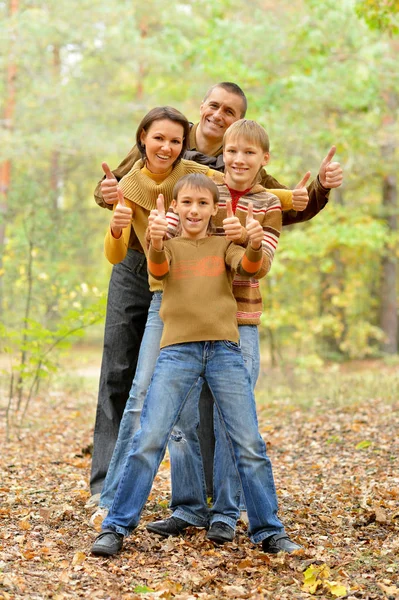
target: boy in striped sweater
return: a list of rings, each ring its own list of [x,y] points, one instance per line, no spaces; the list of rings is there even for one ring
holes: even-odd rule
[[[245,229],[246,249],[225,238],[209,235],[210,218],[216,214],[219,194],[215,183],[200,174],[185,176],[177,185],[173,203],[179,217],[181,233],[179,237],[163,242],[168,224],[159,199],[158,213],[151,222],[148,267],[151,275],[164,282],[161,316],[164,322],[160,353],[142,412],[141,428],[135,435],[112,506],[92,547],[92,554],[110,556],[122,549],[123,538],[136,528],[173,428],[185,406],[190,403],[193,417],[198,421],[198,402],[203,382],[207,382],[214,398],[216,407],[228,435],[231,460],[235,461],[244,493],[249,519],[249,533],[253,543],[261,543],[264,552],[295,551],[301,547],[291,541],[277,515],[278,508],[271,464],[266,454],[265,444],[258,431],[254,398],[249,374],[245,366],[240,346],[236,315],[237,308],[231,285],[234,273],[253,278],[262,276],[269,270],[271,260],[263,249],[265,230],[254,216],[252,203],[248,203]]]

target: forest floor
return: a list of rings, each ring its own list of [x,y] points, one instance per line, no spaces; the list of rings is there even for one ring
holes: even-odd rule
[[[59,600],[85,598],[101,600],[171,599],[175,600],[240,598],[286,600],[312,598],[399,599],[399,368],[379,362],[361,363],[354,368],[331,366],[321,374],[265,369],[257,389],[260,428],[273,464],[280,506],[280,516],[292,538],[304,547],[294,555],[267,555],[251,543],[246,534],[246,525],[240,521],[235,541],[219,548],[205,539],[205,531],[192,528],[182,537],[162,539],[145,531],[146,522],[168,515],[168,500],[170,496],[168,460],[162,464],[138,530],[126,540],[122,553],[110,559],[91,556],[90,547],[97,533],[89,525],[91,513],[85,506],[89,493],[90,447],[95,409],[98,366],[82,365],[77,355],[75,365],[69,366],[70,375],[60,376],[50,393],[40,395],[31,402],[22,426],[11,425],[5,429],[5,400],[0,401],[1,449],[0,515],[0,599]]]

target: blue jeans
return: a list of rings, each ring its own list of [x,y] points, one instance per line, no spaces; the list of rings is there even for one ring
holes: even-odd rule
[[[125,258],[121,263],[114,265],[109,285],[103,349],[97,408],[93,441],[93,451],[90,482],[91,493],[95,494],[101,492],[117,438],[120,424],[133,379],[152,294],[149,290],[148,279],[147,262],[144,254],[130,248]]]
[[[151,380],[159,353],[160,342],[163,329],[163,323],[159,316],[159,312],[162,296],[162,292],[155,292],[150,305],[146,327],[141,346],[136,373],[120,426],[118,437],[101,494],[99,505],[103,508],[109,508],[114,498],[121,476],[125,462],[131,448],[134,435],[139,428],[141,411]],[[207,526],[209,519],[205,489],[203,464],[200,445],[198,437],[198,427],[199,421],[196,397],[188,403],[183,413],[188,415],[188,421],[178,422],[171,435],[170,443],[174,448],[174,460],[181,465],[181,471],[177,479],[172,478],[172,489],[175,484],[181,501],[186,506],[185,511],[186,516],[190,523],[197,526]],[[236,471],[233,476],[237,479]],[[175,468],[172,473],[177,473]],[[228,459],[232,462],[229,454]]]
[[[204,485],[202,456],[198,438],[198,410],[195,398],[186,403],[180,418],[172,432],[169,443],[169,449],[171,460],[171,471],[172,489],[171,508],[175,515],[197,526],[207,526],[209,522],[222,521],[234,528],[240,512],[241,487],[234,462],[231,457],[227,436],[221,424],[218,412],[214,411],[215,444],[213,507],[210,513],[207,507]],[[162,297],[161,292],[155,292],[149,309],[147,323],[141,346],[136,373],[120,426],[118,438],[107,473],[100,499],[100,507],[109,508],[112,503],[134,435],[139,427],[141,411],[159,353],[159,348],[163,327],[159,314]],[[245,365],[250,376],[253,389],[259,373],[259,342],[257,325],[239,326],[241,346]],[[205,385],[202,392],[211,393]]]
[[[212,509],[207,511],[210,524],[217,521],[222,521],[234,529],[241,510],[245,509],[242,490],[236,467],[232,458],[227,435],[218,412],[214,406],[214,421],[215,441],[213,502]],[[195,486],[196,479],[184,482],[181,473],[193,473],[201,467],[201,454],[194,452],[194,445],[190,453],[184,451],[184,447],[172,435],[169,444],[169,450],[171,461],[172,494],[170,507],[173,511],[173,515],[195,525],[193,518],[193,507],[198,505],[197,499],[202,496],[203,492],[201,488]],[[252,390],[254,390],[259,373],[260,357],[258,327],[254,325],[239,325],[239,331],[241,348],[245,366],[250,378]],[[175,429],[180,428],[185,432],[192,430],[192,424],[196,422],[196,415],[192,411],[193,406],[192,402],[187,402]],[[205,518],[205,511],[201,509],[201,519]]]
[[[142,341],[135,375],[120,425],[118,437],[107,472],[99,503],[100,507],[107,508],[111,505],[120,479],[124,464],[132,443],[133,436],[139,428],[141,412],[154,370],[159,353],[160,341],[163,329],[163,323],[159,317],[159,313],[162,297],[162,292],[154,292],[152,300],[149,308],[147,321]]]
[[[255,544],[274,534],[283,532],[284,528],[277,515],[278,507],[271,463],[267,456],[265,443],[259,433],[254,398],[249,375],[245,367],[240,345],[227,341],[215,342],[196,342],[169,346],[161,350],[142,412],[141,428],[135,435],[112,506],[102,525],[102,529],[110,529],[125,535],[131,533],[137,525],[160,464],[164,456],[171,431],[177,422],[186,402],[198,401],[203,382],[207,382],[214,398],[215,404],[227,433],[231,456],[235,460],[247,507],[250,537]]]

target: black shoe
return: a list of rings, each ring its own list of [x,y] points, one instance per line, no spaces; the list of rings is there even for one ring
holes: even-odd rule
[[[109,529],[105,529],[98,535],[91,549],[92,554],[96,555],[105,556],[111,556],[115,554],[121,550],[123,544],[123,540],[124,536],[114,531]]]
[[[177,536],[181,534],[186,528],[191,526],[191,524],[182,519],[172,516],[168,518],[163,520],[147,523],[146,529],[149,531],[166,537],[171,536]]]
[[[234,539],[235,533],[234,529],[225,523],[220,521],[215,521],[211,526],[206,536],[210,540],[211,540],[217,544],[223,544],[227,542],[230,542]]]
[[[291,553],[302,548],[301,546],[295,543],[290,539],[286,533],[281,533],[270,536],[262,541],[262,548],[264,552],[271,553],[275,554],[281,551]]]

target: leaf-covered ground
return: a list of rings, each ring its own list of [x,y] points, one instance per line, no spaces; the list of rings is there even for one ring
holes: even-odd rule
[[[239,523],[236,541],[219,548],[206,540],[204,530],[190,529],[183,538],[160,539],[144,530],[146,521],[168,515],[169,481],[168,462],[163,464],[137,532],[126,541],[124,551],[112,560],[90,556],[90,547],[96,533],[89,525],[90,511],[85,508],[90,459],[87,449],[91,441],[95,402],[94,385],[89,393],[82,385],[63,385],[58,391],[38,397],[31,405],[23,428],[10,430],[10,441],[6,444],[4,410],[1,415],[0,550],[0,599],[73,599],[124,600],[162,598],[175,600],[240,598],[283,600],[344,597],[352,599],[399,598],[399,425],[398,375],[394,368],[384,370],[376,363],[355,378],[339,370],[327,378],[313,377],[296,390],[297,378],[279,384],[278,373],[267,372],[258,387],[260,427],[273,462],[280,505],[280,515],[290,535],[305,548],[295,556],[264,554],[247,539],[244,523]],[[273,394],[267,394],[267,381],[273,381]]]

